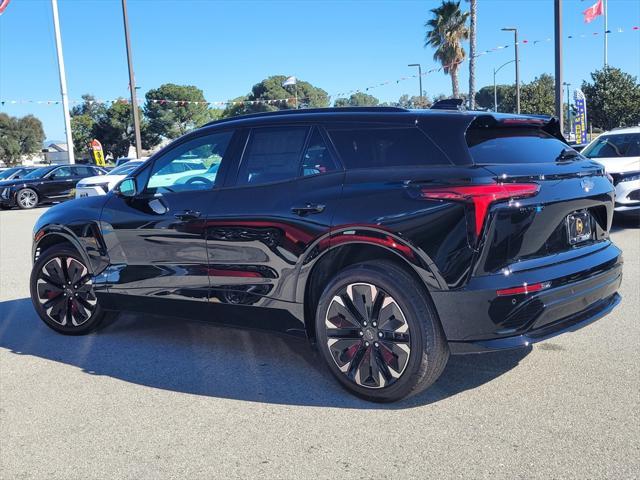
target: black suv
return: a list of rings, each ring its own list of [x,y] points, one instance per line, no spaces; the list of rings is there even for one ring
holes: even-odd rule
[[[0,208],[7,209],[17,206],[22,209],[31,209],[40,204],[64,201],[73,198],[76,183],[83,178],[105,174],[105,171],[93,166],[85,165],[53,165],[30,170],[23,176],[0,182]]]
[[[614,202],[614,188],[599,164],[584,158],[565,144],[556,119],[445,110],[413,111],[395,108],[343,108],[258,114],[215,122],[184,136],[160,151],[106,196],[75,200],[47,211],[35,225],[31,285],[32,302],[44,322],[59,333],[80,334],[94,329],[108,311],[133,310],[204,319],[227,325],[274,330],[307,337],[316,344],[333,375],[351,392],[374,401],[393,401],[425,389],[440,376],[450,353],[468,353],[521,347],[582,326],[607,314],[618,304],[623,256],[609,238]],[[188,171],[170,168],[174,163],[198,164]]]

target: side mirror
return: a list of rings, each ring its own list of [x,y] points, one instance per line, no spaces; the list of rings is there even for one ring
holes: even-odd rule
[[[130,198],[135,196],[137,192],[135,180],[132,178],[125,178],[118,186],[115,190],[118,195],[123,197]]]

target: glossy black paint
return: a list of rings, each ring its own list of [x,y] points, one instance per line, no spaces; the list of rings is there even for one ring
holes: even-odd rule
[[[80,179],[88,177],[103,174],[100,170],[91,166],[81,166],[82,170],[78,170],[71,165],[74,175],[63,178],[55,178],[55,173],[61,168],[67,168],[71,167],[67,165],[53,165],[39,178],[18,178],[0,182],[0,191],[7,189],[7,193],[0,198],[0,205],[7,207],[12,207],[16,206],[16,197],[18,192],[24,188],[29,188],[34,190],[38,194],[39,204],[65,201],[73,198],[73,190]]]
[[[248,328],[268,329],[303,335],[311,332],[312,306],[332,269],[367,258],[393,258],[407,267],[431,296],[452,349],[463,352],[520,345],[561,332],[612,308],[621,276],[622,256],[608,238],[613,212],[613,187],[598,164],[585,159],[524,165],[474,165],[465,142],[464,131],[480,114],[475,112],[334,111],[256,116],[215,123],[177,140],[147,161],[148,166],[180,144],[217,131],[235,129],[236,137],[219,173],[221,181],[216,189],[127,198],[114,194],[73,201],[51,209],[37,221],[33,254],[57,241],[70,240],[90,262],[101,303],[109,308],[137,310],[192,317]],[[249,128],[266,125],[346,126],[397,125],[418,127],[437,143],[451,163],[447,165],[338,171],[267,184],[234,186]],[[435,185],[472,185],[498,181],[534,182],[541,186],[537,196],[513,203],[497,203],[490,208],[481,236],[476,237],[470,226],[470,209],[462,203],[423,199],[420,189]],[[567,214],[587,208],[595,220],[593,240],[577,247],[569,246],[563,228]],[[496,290],[526,283],[551,282],[551,288],[540,293],[510,297],[497,297]],[[543,127],[555,132],[557,127],[552,120]],[[143,186],[144,168],[135,174]],[[485,343],[509,338],[505,343]]]

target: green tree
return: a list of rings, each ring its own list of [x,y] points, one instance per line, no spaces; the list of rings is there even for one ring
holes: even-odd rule
[[[144,112],[149,122],[150,132],[157,136],[172,139],[176,138],[206,123],[210,120],[209,108],[202,90],[194,86],[186,85],[178,85],[169,83],[161,85],[158,89],[149,90],[145,95],[146,101],[144,108]]]
[[[95,137],[101,142],[106,155],[111,155],[114,159],[128,155],[129,147],[135,143],[135,134],[133,126],[131,107],[131,103],[123,99],[119,99],[112,104],[98,120],[95,125],[94,130]],[[142,147],[145,149],[151,149],[160,142],[159,136],[150,129],[148,121],[144,118],[140,108]]]
[[[348,98],[339,98],[335,100],[334,105],[336,107],[371,106],[375,106],[379,104],[379,100],[375,97],[371,95],[361,92],[356,92]]]
[[[81,114],[70,117],[74,152],[74,156],[78,159],[84,159],[89,157],[89,142],[95,138],[95,120],[88,114]]]
[[[588,118],[594,126],[607,130],[621,126],[637,125],[640,121],[640,85],[637,78],[615,67],[606,67],[591,73],[591,82],[583,81],[581,88],[586,97]]]
[[[554,115],[555,109],[554,77],[548,74],[542,74],[529,83],[525,83],[521,85],[521,112],[527,114],[539,114]],[[516,111],[516,95],[515,85],[496,85],[498,104],[498,111],[502,112],[513,113]],[[485,109],[494,110],[494,86],[490,85],[481,88],[476,95],[476,102],[478,107]]]
[[[435,47],[434,59],[442,64],[445,74],[451,75],[453,98],[460,98],[458,74],[460,64],[465,58],[466,54],[461,41],[469,39],[469,30],[467,26],[468,13],[460,11],[460,2],[445,0],[440,6],[431,10],[433,17],[425,23],[426,33],[424,47]]]
[[[404,94],[399,97],[398,101],[394,102],[387,102],[382,105],[386,106],[390,106],[411,109],[419,109],[428,108],[432,105],[426,94],[421,97],[417,96],[409,96],[408,94]]]
[[[222,117],[227,117],[244,114],[296,108],[295,100],[297,96],[298,108],[328,107],[329,103],[329,97],[326,91],[300,79],[297,80],[297,85],[283,87],[282,83],[289,77],[282,75],[274,75],[253,86],[250,94],[231,100],[237,104],[230,103],[223,113]]]
[[[4,113],[0,113],[0,160],[2,160],[8,165],[13,165],[17,163],[22,156],[32,155],[41,151],[45,136],[41,121],[31,114],[20,118],[12,117]]]

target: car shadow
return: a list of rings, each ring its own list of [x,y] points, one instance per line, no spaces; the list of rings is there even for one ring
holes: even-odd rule
[[[311,348],[306,340],[284,337],[268,333],[230,329],[199,322],[147,315],[122,314],[107,323],[96,333],[80,337],[59,335],[45,326],[34,311],[29,298],[0,302],[0,346],[17,355],[30,355],[74,366],[91,375],[103,375],[144,386],[198,395],[279,404],[374,409],[402,409],[433,403],[485,384],[513,368],[532,350],[528,349],[464,356],[452,356],[441,378],[428,390],[407,400],[391,404],[376,404],[356,398],[340,387],[323,364],[319,354]]]

